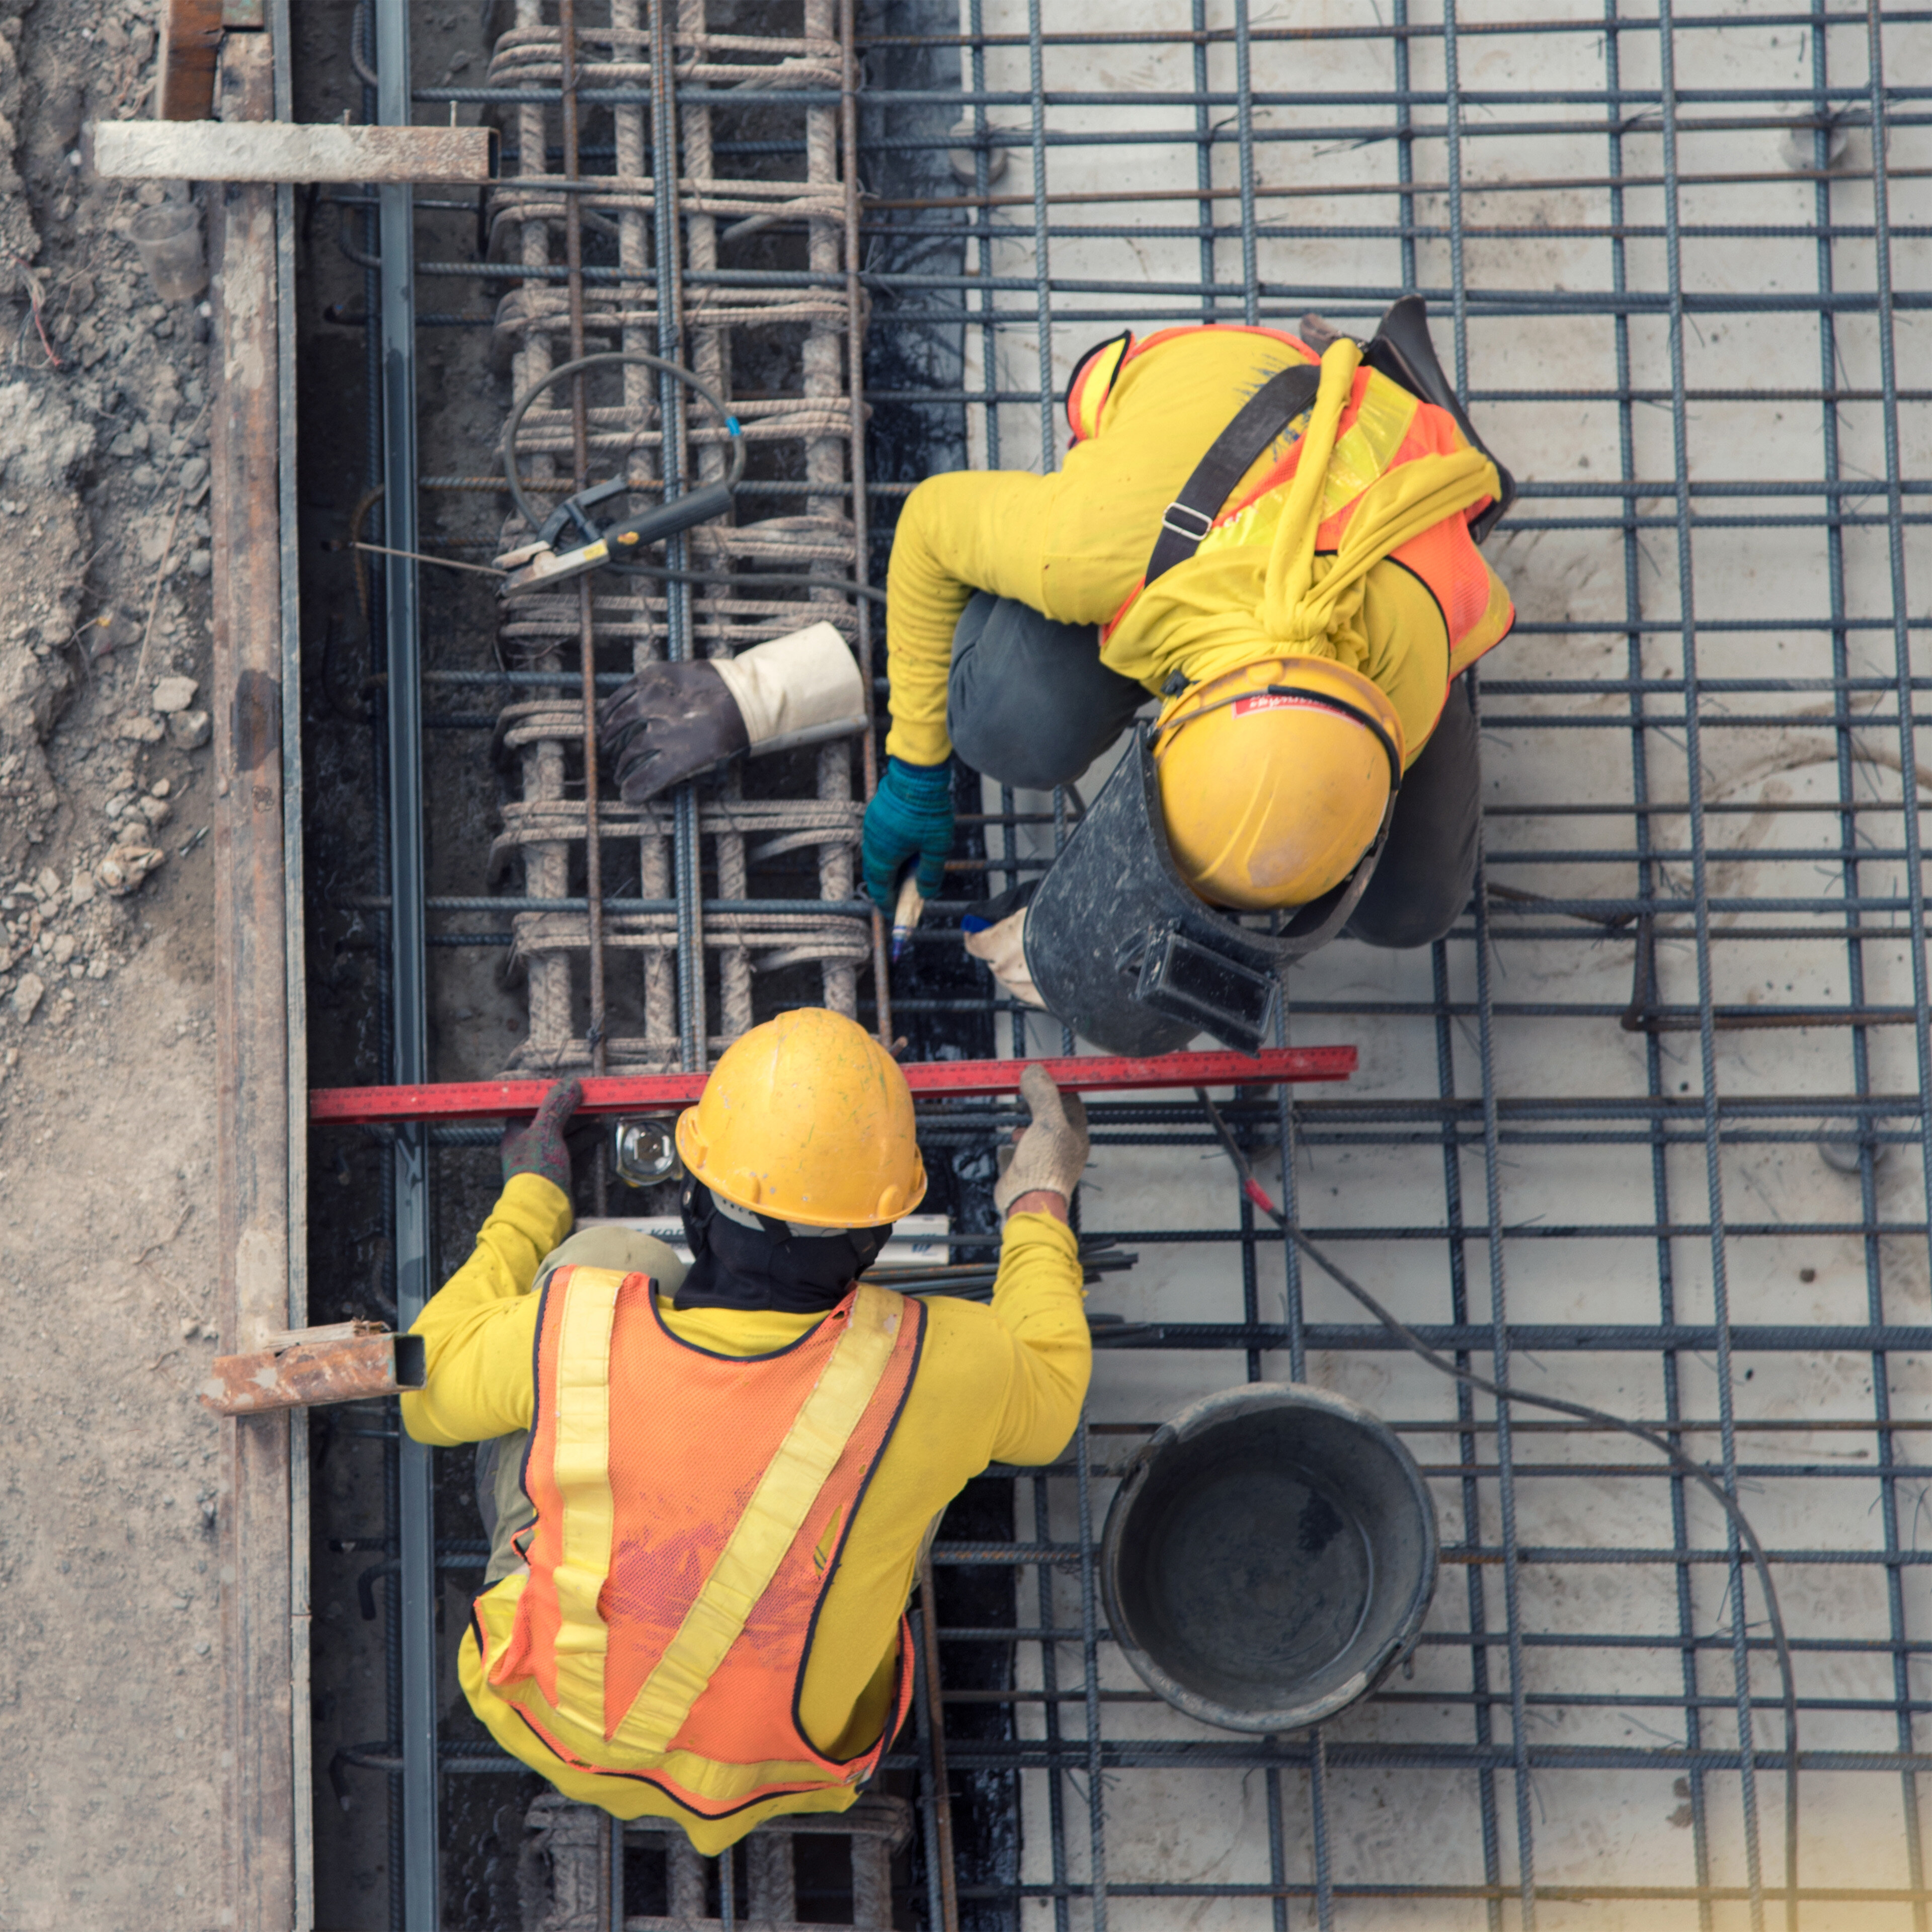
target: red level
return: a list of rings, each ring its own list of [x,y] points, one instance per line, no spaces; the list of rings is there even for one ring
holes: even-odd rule
[[[1352,1046],[1268,1049],[1255,1058],[1230,1052],[1178,1052],[1154,1058],[1080,1057],[1048,1059],[1039,1062],[1062,1088],[1087,1092],[1346,1080],[1357,1067],[1357,1051]],[[309,1114],[314,1123],[368,1124],[416,1120],[460,1123],[533,1114],[553,1083],[542,1079],[311,1090]],[[1028,1061],[1004,1059],[915,1063],[903,1068],[914,1096],[928,1098],[997,1097],[1015,1095]],[[697,1072],[586,1078],[580,1114],[616,1114],[688,1104],[698,1099],[707,1076]]]

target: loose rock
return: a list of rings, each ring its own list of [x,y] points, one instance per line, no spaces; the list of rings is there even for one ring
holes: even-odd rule
[[[196,680],[184,676],[171,676],[158,680],[154,687],[152,706],[152,711],[166,716],[187,711],[193,704],[199,688]]]
[[[117,845],[94,867],[94,876],[98,884],[111,894],[122,897],[137,890],[147,877],[165,862],[166,852],[155,848],[131,844]]]
[[[29,973],[22,976],[12,994],[12,1005],[16,1017],[24,1024],[30,1021],[42,1001],[46,991],[44,982],[35,974]]]
[[[180,750],[198,749],[208,743],[212,730],[210,715],[204,710],[189,710],[172,713],[166,718],[166,730],[169,742]]]
[[[95,884],[91,874],[84,870],[77,870],[74,873],[69,888],[70,902],[76,908],[90,902],[95,896]]]
[[[152,743],[159,742],[164,735],[165,727],[158,718],[130,715],[122,717],[114,725],[114,735],[118,739],[130,742]]]

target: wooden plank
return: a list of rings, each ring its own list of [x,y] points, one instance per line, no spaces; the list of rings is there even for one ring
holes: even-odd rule
[[[223,38],[222,0],[164,0],[160,11],[160,43],[154,106],[157,121],[195,121],[206,118],[212,112],[217,57]]]
[[[238,124],[202,118],[153,122],[116,121],[88,124],[83,148],[88,166],[100,178],[346,184],[426,183],[481,184],[490,180],[491,130],[481,127],[412,128],[284,123]]]
[[[1222,1051],[1178,1052],[1148,1058],[1084,1055],[1030,1062],[1014,1059],[908,1063],[902,1070],[915,1099],[995,1098],[1016,1094],[1026,1066],[1038,1063],[1063,1090],[1088,1093],[1346,1081],[1356,1071],[1358,1049],[1350,1046],[1264,1049],[1256,1058]],[[533,1114],[553,1083],[542,1079],[311,1089],[308,1116],[314,1124],[370,1124],[406,1120],[470,1121]],[[700,1072],[584,1078],[579,1115],[616,1114],[689,1104],[699,1098],[709,1076]]]
[[[213,817],[217,921],[218,1242],[224,1351],[239,1353],[289,1326],[289,1112],[281,736],[284,727],[278,499],[278,413],[274,189],[241,184],[211,197],[216,353],[211,445],[216,796]],[[282,1415],[220,1424],[226,1507],[222,1521],[223,1691],[225,1720],[224,1925],[242,1932],[287,1932],[294,1919],[289,1423]],[[222,112],[232,119],[263,119],[272,112],[272,50],[264,34],[230,39],[218,76]]]

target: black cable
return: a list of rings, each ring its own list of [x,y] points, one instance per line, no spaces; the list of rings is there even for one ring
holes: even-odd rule
[[[734,488],[742,478],[746,463],[746,446],[740,422],[715,392],[692,371],[682,365],[641,351],[602,352],[558,366],[515,400],[503,434],[502,451],[506,484],[518,511],[533,533],[547,520],[524,494],[516,458],[515,440],[524,416],[539,394],[561,380],[600,365],[638,364],[668,374],[702,397],[724,423],[731,438],[731,468],[723,482],[727,489]],[[884,604],[884,594],[848,578],[803,573],[750,573],[686,569],[634,562],[605,566],[620,574],[640,574],[662,580],[696,584],[718,584],[746,589],[831,590]]]
[[[559,366],[538,380],[515,400],[502,436],[502,452],[506,487],[533,535],[546,520],[529,502],[522,489],[516,457],[515,440],[524,417],[538,396],[556,382],[594,368],[612,364],[645,365],[674,378],[703,398],[723,422],[730,437],[731,468],[722,482],[727,489],[734,488],[743,476],[746,458],[742,431],[738,420],[716,393],[692,371],[680,364],[642,351],[608,351],[594,353]]]
[[[886,594],[850,578],[800,573],[745,573],[723,571],[680,570],[645,564],[610,564],[603,567],[618,575],[642,575],[656,579],[700,584],[714,583],[748,588],[799,588],[836,590],[850,596],[863,597],[883,604],[886,602]]]
[[[1213,1130],[1237,1169],[1244,1197],[1270,1216],[1302,1252],[1409,1350],[1441,1373],[1498,1400],[1530,1405],[1629,1434],[1661,1454],[1678,1473],[1697,1483],[1724,1510],[1748,1552],[1763,1594],[1782,1682],[1785,1737],[1785,1916],[1788,1932],[1798,1932],[1798,1717],[1793,1664],[1778,1599],[1765,1554],[1750,1522],[1735,1499],[1703,1466],[1684,1454],[1663,1435],[1613,1413],[1564,1399],[1528,1393],[1496,1383],[1460,1366],[1432,1348],[1293,1226],[1253,1175],[1253,1168],[1204,1088],[1194,1090]],[[1742,1624],[1744,1607],[1741,1580],[1735,1613]],[[1283,1162],[1292,1158],[1292,1150],[1283,1146]]]

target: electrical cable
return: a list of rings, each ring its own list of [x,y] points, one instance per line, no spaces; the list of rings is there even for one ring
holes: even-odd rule
[[[1205,1089],[1196,1088],[1196,1095],[1215,1135],[1237,1170],[1244,1196],[1280,1226],[1301,1251],[1411,1352],[1438,1372],[1498,1400],[1536,1406],[1630,1435],[1660,1453],[1679,1474],[1694,1481],[1721,1507],[1748,1552],[1763,1596],[1781,1679],[1785,1734],[1784,1898],[1786,1932],[1797,1932],[1798,1733],[1794,1669],[1777,1592],[1762,1546],[1741,1506],[1703,1466],[1684,1454],[1663,1435],[1628,1419],[1581,1402],[1527,1392],[1495,1382],[1460,1366],[1434,1349],[1316,1246],[1274,1202],[1254,1175],[1252,1167]],[[1741,1580],[1735,1613],[1742,1621],[1744,1610]]]
[[[656,579],[698,584],[715,583],[746,588],[798,588],[836,590],[850,596],[863,597],[884,605],[886,602],[886,594],[850,578],[794,572],[749,573],[702,570],[681,570],[644,564],[610,564],[604,567],[618,575],[641,575]]]
[[[692,370],[676,362],[640,350],[599,352],[560,365],[531,385],[514,403],[503,432],[502,452],[506,484],[518,509],[534,534],[547,520],[529,501],[522,488],[516,457],[515,440],[524,416],[539,395],[557,382],[595,368],[616,364],[644,365],[671,376],[703,398],[723,422],[730,437],[731,467],[722,483],[726,490],[734,489],[742,478],[747,459],[742,430],[738,419],[714,391]]]
[[[641,351],[600,352],[558,366],[516,399],[506,426],[502,447],[505,483],[518,510],[534,533],[547,520],[524,494],[516,458],[515,441],[523,418],[539,394],[560,380],[599,365],[639,364],[670,375],[702,397],[724,422],[730,437],[731,467],[722,484],[730,490],[742,479],[747,460],[742,426],[718,395],[692,371],[680,364]],[[661,580],[694,584],[720,584],[736,588],[831,590],[884,604],[884,593],[848,578],[798,572],[749,573],[685,569],[634,562],[607,566],[620,574],[640,574]]]

